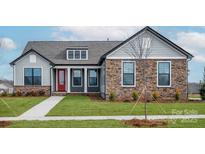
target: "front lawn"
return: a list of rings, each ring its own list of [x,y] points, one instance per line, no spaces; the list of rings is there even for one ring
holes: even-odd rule
[[[0,97],[0,117],[13,116],[18,116],[29,109],[35,105],[36,105],[45,99],[47,97]]]
[[[59,121],[12,121],[8,128],[133,128],[133,126],[125,125],[122,121],[114,120],[90,120],[76,121],[72,120],[70,121],[63,120]],[[176,120],[169,120],[168,123],[168,125],[164,127],[166,128],[205,128],[205,119],[188,119],[186,120],[180,119]]]
[[[113,102],[109,102],[103,101],[102,102],[95,100],[91,100],[89,97],[85,96],[66,96],[63,100],[52,109],[48,114],[48,116],[102,116],[123,115],[129,115],[129,114],[131,110],[134,105],[134,103]],[[150,115],[171,114],[205,114],[205,103],[158,103],[154,102],[156,103],[148,103],[147,108],[149,116]],[[141,103],[137,104],[131,115],[143,115],[144,113],[144,103]]]

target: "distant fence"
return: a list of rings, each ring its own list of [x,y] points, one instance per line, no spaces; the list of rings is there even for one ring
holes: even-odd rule
[[[200,84],[198,83],[189,83],[188,86],[188,93],[191,94],[199,94],[200,92]]]

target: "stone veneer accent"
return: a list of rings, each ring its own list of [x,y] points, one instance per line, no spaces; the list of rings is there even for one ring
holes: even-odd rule
[[[168,60],[167,61],[171,61],[171,87],[157,87],[157,61],[166,61],[166,60],[157,60],[147,59],[146,62],[148,67],[146,67],[145,73],[147,77],[149,77],[148,81],[147,82],[148,99],[152,100],[151,99],[151,96],[155,90],[156,91],[159,92],[161,101],[162,100],[174,100],[175,98],[175,94],[176,88],[180,89],[181,93],[180,98],[182,100],[187,100],[187,63],[186,59],[180,59]],[[106,98],[108,101],[110,93],[113,92],[116,94],[116,99],[119,100],[131,100],[132,98],[131,96],[133,91],[137,91],[140,96],[140,91],[141,93],[143,86],[144,88],[142,77],[142,64],[141,66],[142,61],[136,61],[136,87],[122,87],[121,84],[121,62],[124,60],[114,60],[106,59]]]
[[[31,92],[32,91],[37,92],[41,90],[43,90],[44,91],[46,96],[50,96],[50,88],[51,90],[50,86],[14,86],[14,92],[15,92],[19,91],[20,92],[24,95],[27,93],[25,92]]]

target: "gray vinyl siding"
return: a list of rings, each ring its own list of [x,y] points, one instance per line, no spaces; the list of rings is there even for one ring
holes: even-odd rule
[[[15,69],[14,73],[15,86],[24,86],[24,68],[41,68],[42,72],[42,86],[50,86],[50,67],[51,67],[49,63],[44,59],[38,55],[33,52],[33,54],[31,51],[31,53],[25,56],[23,57],[15,63]],[[31,54],[34,55],[36,55],[36,63],[30,63],[30,56]]]
[[[150,36],[151,40],[152,39],[150,53],[149,57],[154,58],[159,58],[163,59],[164,58],[168,59],[179,58],[186,58],[186,56],[181,53],[161,40],[155,36],[148,32],[146,32],[141,35]],[[111,59],[114,57],[115,58],[120,58],[129,57],[133,54],[129,54],[127,53],[132,53],[133,51],[129,42],[126,43],[126,44],[114,51],[107,57]],[[129,41],[133,44],[133,40],[135,40],[134,42],[136,43],[136,38],[132,40]],[[136,44],[136,48],[138,45]],[[137,37],[139,37],[138,35]]]

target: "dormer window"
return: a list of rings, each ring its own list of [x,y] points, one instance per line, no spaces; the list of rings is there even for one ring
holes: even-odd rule
[[[82,50],[81,53],[81,59],[87,59],[87,51],[86,50]]]
[[[74,57],[74,51],[70,50],[72,51],[68,51],[68,58],[66,59],[73,59]]]
[[[77,50],[73,52],[75,52],[75,59],[80,59],[80,52],[81,51]]]
[[[71,49],[67,50],[67,60],[87,60],[88,58],[88,50],[86,49],[74,49],[70,50]]]

